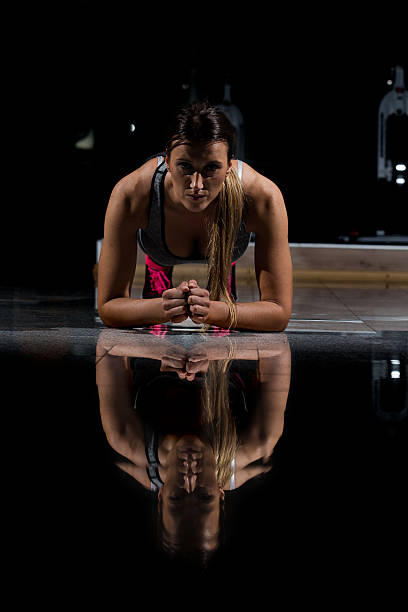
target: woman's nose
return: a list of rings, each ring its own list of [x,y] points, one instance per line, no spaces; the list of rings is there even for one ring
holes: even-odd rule
[[[201,174],[196,171],[192,176],[190,186],[190,188],[199,190],[203,188],[203,180]]]

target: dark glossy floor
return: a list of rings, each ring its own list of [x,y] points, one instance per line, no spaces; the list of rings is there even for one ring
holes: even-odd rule
[[[407,543],[408,343],[406,290],[370,293],[351,289],[336,293],[310,288],[295,291],[294,315],[285,334],[199,332],[196,327],[166,326],[131,330],[109,330],[102,325],[95,312],[93,295],[35,294],[22,290],[2,290],[0,302],[0,342],[3,379],[4,448],[10,491],[6,501],[10,567],[34,588],[58,588],[60,594],[110,585],[135,594],[135,603],[145,589],[151,594],[169,579],[181,592],[195,580],[201,585],[222,582],[226,594],[237,595],[244,586],[259,593],[282,594],[284,580],[295,588],[307,588],[310,596],[321,597],[323,585],[338,599],[358,587],[385,590],[395,594],[405,576]],[[180,495],[171,496],[163,485],[161,507],[147,477],[144,441],[146,423],[161,434],[159,478],[170,487],[173,467]],[[175,441],[191,435],[207,440],[204,451],[193,439],[172,459]],[[236,450],[233,477],[226,447],[232,434]],[[197,562],[197,549],[208,551],[207,569]],[[214,482],[214,468],[217,480],[223,478],[224,500]],[[214,449],[212,463],[204,463],[208,448]],[[209,421],[221,424],[218,433],[210,429]],[[162,551],[163,545],[177,553],[173,558]],[[211,417],[203,425],[203,405]],[[353,304],[354,317],[344,315]],[[222,461],[228,475],[220,476]],[[185,508],[192,498],[197,506]]]

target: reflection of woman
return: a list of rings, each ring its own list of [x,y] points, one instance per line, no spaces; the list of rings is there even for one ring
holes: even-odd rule
[[[217,549],[222,538],[225,492],[239,487],[250,479],[270,470],[270,458],[283,430],[283,419],[290,379],[290,359],[289,344],[282,342],[266,356],[254,349],[233,355],[227,342],[199,343],[189,349],[154,338],[154,345],[126,346],[126,357],[122,347],[100,342],[98,346],[97,377],[102,423],[109,443],[122,456],[116,464],[144,486],[158,494],[158,536],[161,547],[168,552],[205,560]],[[250,389],[243,389],[242,377],[234,370],[237,363],[230,360],[232,356],[252,359],[257,368],[258,389],[256,394]],[[160,358],[161,369],[178,373],[160,375],[156,370]],[[195,379],[187,379],[185,373],[191,369],[195,370]],[[152,365],[145,376],[141,373],[143,365]],[[154,357],[156,361],[137,359],[144,356]],[[251,401],[251,392],[257,400]],[[184,354],[184,367],[180,365]],[[259,353],[259,363],[254,362]]]
[[[205,103],[198,103],[182,109],[170,131],[165,158],[161,156],[149,160],[133,172],[120,180],[114,188],[106,211],[104,239],[98,270],[98,307],[101,320],[110,327],[132,327],[169,322],[180,322],[190,317],[195,323],[252,330],[281,331],[286,328],[291,313],[292,299],[292,266],[288,241],[287,214],[281,192],[274,183],[240,160],[233,159],[234,147],[234,130],[226,116],[218,109]],[[255,270],[260,296],[257,302],[237,303],[234,285],[234,265],[247,249],[251,232],[255,233]],[[196,281],[187,279],[174,289],[172,282],[172,266],[190,262],[208,262],[208,288],[199,287]],[[136,263],[138,242],[146,254],[146,279],[142,299],[131,298],[131,289]]]

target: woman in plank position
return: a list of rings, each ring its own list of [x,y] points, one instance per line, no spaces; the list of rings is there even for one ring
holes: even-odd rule
[[[265,331],[283,331],[288,324],[292,306],[292,265],[288,241],[287,214],[282,195],[277,185],[240,160],[233,159],[235,129],[219,109],[204,102],[198,102],[182,109],[170,131],[164,158],[160,156],[150,159],[133,172],[121,179],[113,189],[106,212],[103,244],[98,268],[98,309],[101,320],[109,327],[138,327],[169,322],[178,323],[190,317],[194,323],[225,328]],[[259,302],[237,303],[235,281],[235,265],[248,246],[251,232],[255,233],[255,271],[260,297]],[[205,289],[193,279],[183,281],[177,288],[172,286],[172,271],[175,264],[206,262],[208,266],[208,283]],[[145,284],[141,299],[131,298],[131,288],[135,271],[138,243],[146,254]]]

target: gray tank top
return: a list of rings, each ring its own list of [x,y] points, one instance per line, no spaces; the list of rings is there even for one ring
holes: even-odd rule
[[[164,179],[167,172],[167,168],[162,156],[158,156],[158,166],[152,180],[152,185],[150,193],[149,216],[148,224],[145,230],[139,229],[138,234],[138,242],[143,251],[156,263],[163,266],[172,266],[185,263],[204,263],[208,260],[204,257],[194,258],[185,258],[174,255],[169,251],[165,242],[164,229],[164,213],[162,205],[164,198]],[[234,262],[242,256],[247,249],[251,234],[246,232],[244,220],[242,219],[233,251],[232,261]],[[242,180],[242,161],[238,159],[238,177]]]

